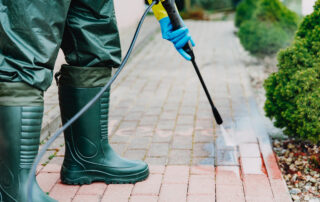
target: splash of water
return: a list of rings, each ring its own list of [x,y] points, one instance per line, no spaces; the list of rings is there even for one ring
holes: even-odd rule
[[[235,146],[237,145],[234,139],[231,134],[228,133],[222,124],[220,125],[219,125],[222,136],[224,138],[226,146]]]

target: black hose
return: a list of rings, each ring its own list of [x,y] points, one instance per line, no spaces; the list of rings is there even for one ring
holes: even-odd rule
[[[111,85],[115,80],[124,67],[128,60],[131,54],[135,44],[141,28],[146,16],[151,9],[158,1],[159,0],[154,0],[148,7],[141,18],[129,48],[120,66],[113,77],[107,83],[93,99],[89,102],[76,114],[64,125],[51,137],[43,147],[37,156],[34,162],[29,175],[28,182],[28,197],[27,195],[28,202],[33,202],[33,198],[32,194],[33,192],[33,181],[36,177],[36,173],[37,165],[39,164],[41,159],[47,150],[54,141],[71,125],[93,105],[103,94]]]

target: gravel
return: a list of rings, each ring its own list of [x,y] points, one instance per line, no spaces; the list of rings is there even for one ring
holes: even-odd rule
[[[273,142],[274,151],[276,152],[278,160],[279,165],[283,174],[283,176],[287,183],[291,196],[294,201],[307,201],[320,202],[320,144],[316,145],[308,142],[300,141],[292,139],[282,140],[275,139]]]

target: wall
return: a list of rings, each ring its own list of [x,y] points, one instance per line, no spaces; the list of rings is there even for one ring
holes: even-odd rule
[[[115,9],[118,22],[118,25],[120,29],[126,28],[136,24],[142,15],[145,9],[144,0],[114,0]]]

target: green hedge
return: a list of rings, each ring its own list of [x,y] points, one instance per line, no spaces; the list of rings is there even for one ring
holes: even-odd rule
[[[242,22],[238,33],[241,43],[245,49],[254,55],[259,56],[264,56],[273,54],[277,53],[280,49],[288,46],[291,42],[293,38],[295,32],[298,26],[298,22],[299,18],[298,15],[288,9],[278,0],[259,0],[257,7],[252,16],[251,19]]]
[[[258,0],[242,0],[238,5],[236,11],[235,19],[235,23],[236,27],[240,27],[241,24],[245,21],[250,20],[253,15],[253,14],[256,9]]]
[[[267,99],[265,105],[266,115],[270,118],[275,120],[275,126],[284,129],[284,133],[291,136],[303,139],[307,139],[316,142],[320,142],[320,0],[318,0],[315,6],[315,11],[304,19],[296,34],[294,42],[289,48],[280,52],[278,56],[279,68],[278,72],[271,74],[264,84]]]

